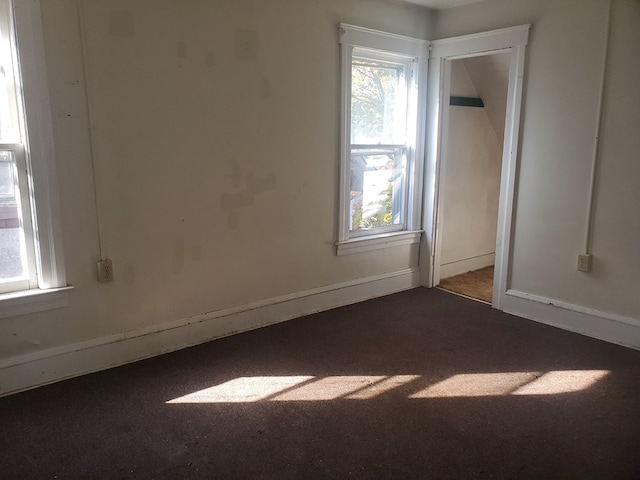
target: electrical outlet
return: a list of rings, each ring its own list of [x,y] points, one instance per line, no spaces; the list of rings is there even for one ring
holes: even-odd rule
[[[98,281],[102,283],[106,282],[110,282],[114,280],[113,265],[111,259],[105,259],[97,262],[97,277]]]
[[[592,256],[591,254],[580,254],[582,255],[578,255],[578,259],[577,270],[581,272],[591,272]]]

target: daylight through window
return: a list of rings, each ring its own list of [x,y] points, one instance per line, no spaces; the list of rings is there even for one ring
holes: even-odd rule
[[[20,90],[10,2],[5,0],[0,6],[0,188],[0,293],[9,291],[33,288],[37,285],[33,240],[31,222],[23,114],[24,110]]]
[[[407,178],[406,159],[408,150],[407,139],[408,81],[411,65],[410,61],[398,62],[374,60],[370,54],[354,49],[351,73],[351,132],[350,199],[350,230],[352,234],[365,233],[378,227],[391,227],[394,231],[404,228],[406,203],[405,199]]]
[[[53,135],[39,0],[0,0],[0,318],[60,307],[68,304],[66,278],[65,274],[57,190]]]
[[[418,106],[421,96],[418,80],[426,71],[427,42],[356,27],[341,25],[343,126],[342,145],[340,236],[338,243],[338,255],[348,242],[350,251],[357,241],[368,240],[367,249],[373,248],[371,241],[382,235],[387,247],[390,234],[402,234],[419,228],[419,200],[417,190],[422,144],[418,129]],[[406,243],[416,241],[417,235],[411,235]]]

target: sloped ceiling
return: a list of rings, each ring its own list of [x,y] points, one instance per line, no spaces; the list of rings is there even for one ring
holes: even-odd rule
[[[476,90],[478,95],[482,98],[485,104],[485,111],[501,144],[504,140],[504,135],[507,95],[509,75],[510,53],[497,54],[468,58],[462,60],[468,75]]]

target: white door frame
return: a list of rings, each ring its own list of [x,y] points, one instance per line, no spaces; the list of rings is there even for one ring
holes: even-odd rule
[[[420,269],[422,286],[433,287],[439,283],[440,251],[438,228],[438,202],[442,160],[445,158],[448,111],[450,60],[503,52],[511,52],[505,123],[496,245],[496,252],[492,306],[501,310],[507,286],[516,174],[525,54],[531,24],[499,30],[433,41],[429,67],[427,112],[429,129],[425,171],[423,224],[425,233],[421,248]]]

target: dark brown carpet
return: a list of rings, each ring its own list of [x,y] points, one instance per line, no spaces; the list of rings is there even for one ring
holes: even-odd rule
[[[421,288],[294,320],[141,362],[0,399],[0,477],[4,479],[297,479],[301,478],[432,479],[640,479],[640,352],[620,347],[497,312],[486,305],[438,290]],[[166,403],[194,393],[210,403]]]
[[[490,266],[478,270],[472,271],[444,279],[441,279],[439,287],[451,292],[457,293],[490,303],[492,302],[494,266]]]

